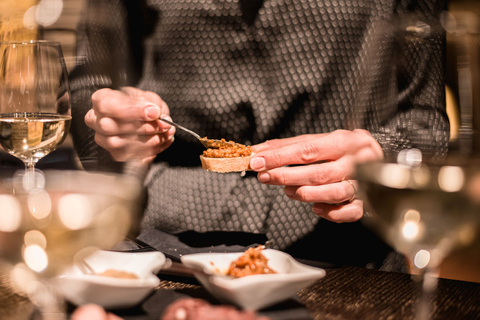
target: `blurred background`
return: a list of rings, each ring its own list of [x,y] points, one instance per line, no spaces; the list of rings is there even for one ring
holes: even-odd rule
[[[451,140],[452,148],[458,147],[459,134],[467,121],[467,130],[479,131],[480,125],[480,31],[480,0],[449,0],[449,6],[448,15],[464,23],[461,27],[461,35],[464,46],[463,52],[468,54],[468,63],[471,89],[470,93],[471,103],[467,103],[467,110],[460,108],[462,96],[462,85],[459,86],[459,55],[458,41],[459,34],[447,33],[447,48],[446,81],[445,86],[447,101],[447,112],[451,122]],[[42,39],[61,42],[68,70],[72,69],[76,62],[75,53],[76,27],[85,4],[86,0],[18,0],[12,1],[0,0],[0,41],[11,40]],[[447,259],[442,266],[441,276],[447,278],[480,282],[480,238],[469,247],[457,252]],[[71,142],[69,138],[61,148],[71,150]],[[459,26],[450,27],[460,31]],[[49,156],[50,162],[55,153]]]

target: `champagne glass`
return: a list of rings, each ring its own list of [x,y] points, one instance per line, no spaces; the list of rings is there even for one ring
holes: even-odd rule
[[[60,44],[58,42],[35,41],[0,42],[0,144],[5,151],[23,161],[27,171],[34,177],[35,164],[42,158],[57,148],[65,139],[69,130],[71,119],[70,92],[68,82],[67,72]]]
[[[0,177],[0,204],[2,208],[0,219],[0,258],[9,263],[10,267],[8,271],[11,287],[18,293],[28,296],[37,307],[38,312],[34,315],[37,319],[66,319],[64,299],[56,288],[56,277],[72,264],[84,259],[89,254],[98,249],[110,249],[122,240],[134,226],[139,208],[140,183],[138,179],[125,175],[96,172],[51,170],[45,171],[36,170],[38,175],[35,188],[29,187],[24,170],[13,175],[7,174]]]

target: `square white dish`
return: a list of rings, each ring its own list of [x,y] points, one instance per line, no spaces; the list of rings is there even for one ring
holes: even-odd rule
[[[152,291],[159,285],[160,281],[156,274],[162,267],[165,263],[166,258],[161,252],[148,252],[134,253],[107,251],[99,250],[88,256],[85,260],[95,273],[101,273],[109,269],[124,271],[135,274],[139,279],[115,278],[92,274],[86,274],[80,270],[78,266],[71,267],[56,279],[56,286],[66,299],[76,305],[82,305],[88,303],[95,303],[107,309],[126,308],[134,306],[140,302]]]
[[[214,296],[222,302],[230,303],[247,310],[257,310],[265,308],[287,299],[295,295],[297,291],[312,284],[318,280],[325,276],[325,270],[300,263],[287,254],[281,251],[270,249],[266,249],[261,252],[268,260],[269,267],[276,271],[276,274],[270,274],[252,275],[234,279],[230,279],[220,275],[207,276],[209,275],[196,274],[198,281]],[[238,253],[202,253],[185,255],[181,257],[181,262],[188,266],[203,268],[208,273],[215,274],[224,274],[228,269],[231,263],[243,255],[243,251]]]

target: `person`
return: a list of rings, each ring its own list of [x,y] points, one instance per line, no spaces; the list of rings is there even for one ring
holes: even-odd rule
[[[274,247],[287,252],[298,258],[392,270],[405,270],[402,258],[362,224],[363,204],[356,196],[354,163],[393,156],[404,148],[418,148],[428,155],[439,157],[447,153],[449,129],[444,100],[444,36],[432,36],[420,45],[413,43],[403,48],[406,66],[398,72],[398,89],[404,96],[397,106],[377,105],[361,127],[351,128],[350,123],[358,112],[354,92],[359,80],[357,72],[366,43],[368,25],[373,21],[409,12],[419,17],[435,21],[446,6],[445,0],[402,1],[398,0],[346,1],[255,1],[155,0],[123,1],[89,0],[78,28],[77,55],[81,58],[78,65],[70,74],[73,119],[71,131],[78,156],[87,170],[121,170],[124,163],[140,163],[148,167],[145,183],[148,195],[141,227],[145,230],[156,228],[170,232],[193,230],[201,233],[218,230],[263,234],[274,243]],[[204,147],[191,137],[158,120],[165,117],[210,138],[223,138],[253,146],[252,172],[242,174],[216,174],[201,169],[199,157]],[[421,50],[429,50],[428,67],[419,71],[419,65],[426,60]]]

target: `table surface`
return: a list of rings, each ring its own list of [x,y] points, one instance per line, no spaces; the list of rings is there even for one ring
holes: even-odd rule
[[[327,273],[325,277],[308,288],[303,289],[298,292],[296,297],[260,312],[276,320],[299,319],[330,319],[334,320],[343,319],[414,319],[412,311],[416,300],[415,292],[418,287],[416,281],[408,274],[386,272],[346,266],[326,269]],[[184,278],[177,278],[166,275],[158,275],[162,280],[160,286],[140,305],[134,308],[114,312],[126,319],[146,320],[159,318],[166,305],[181,297],[189,297],[202,298],[216,304],[215,300],[194,279]],[[480,283],[443,279],[439,279],[439,284],[435,298],[433,319],[480,319]],[[7,288],[5,275],[0,275],[0,318],[9,320],[28,319],[33,309],[32,304],[25,298],[13,293]]]

